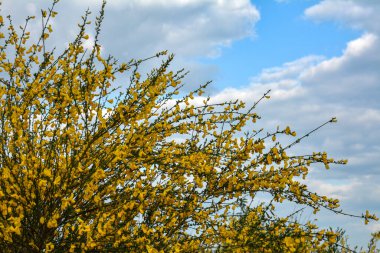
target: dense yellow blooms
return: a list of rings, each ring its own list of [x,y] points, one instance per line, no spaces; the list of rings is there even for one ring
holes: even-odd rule
[[[5,22],[0,15],[0,171],[0,248],[5,252],[83,252],[91,250],[129,252],[195,252],[216,250],[230,252],[321,252],[336,243],[338,234],[332,231],[320,230],[312,223],[300,224],[291,218],[279,218],[273,212],[276,203],[286,200],[318,210],[323,207],[340,214],[338,201],[311,192],[298,179],[307,177],[309,166],[314,163],[345,163],[328,158],[325,152],[306,156],[290,156],[285,152],[294,144],[284,147],[275,139],[280,135],[297,135],[288,127],[263,135],[251,131],[244,136],[243,129],[249,121],[255,122],[259,117],[254,111],[257,102],[249,109],[241,100],[214,104],[205,96],[202,104],[195,103],[195,94],[201,96],[206,85],[178,99],[183,73],[167,71],[173,56],[168,56],[158,68],[151,71],[145,78],[138,71],[140,65],[147,59],[120,64],[112,57],[103,58],[97,39],[92,50],[86,53],[82,43],[90,37],[85,33],[88,23],[88,12],[83,18],[77,38],[58,56],[45,48],[52,31],[50,21],[57,13],[52,9],[42,12],[44,27],[41,36],[35,44],[31,44],[27,26],[19,34],[10,23],[5,32]],[[259,192],[269,193],[274,199],[269,203],[249,204]],[[96,30],[98,35],[104,12],[104,4],[96,23]],[[126,84],[115,90],[115,78]],[[363,217],[366,221],[377,218],[367,212]],[[154,57],[160,57],[167,52],[161,52]]]

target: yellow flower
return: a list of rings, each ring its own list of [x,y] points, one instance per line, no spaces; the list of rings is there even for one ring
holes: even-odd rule
[[[54,228],[58,226],[57,222],[58,221],[53,218],[49,220],[47,224],[47,227],[50,228]]]

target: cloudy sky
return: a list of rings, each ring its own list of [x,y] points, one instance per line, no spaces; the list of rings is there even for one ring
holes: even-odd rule
[[[348,166],[336,166],[328,171],[317,168],[312,169],[308,183],[312,189],[320,193],[340,198],[342,206],[349,213],[360,214],[367,209],[380,215],[380,183],[380,156],[380,37],[380,1],[370,0],[351,1],[347,0],[176,0],[108,0],[106,15],[101,38],[104,53],[112,54],[125,61],[131,58],[142,58],[166,49],[176,54],[174,68],[185,68],[191,71],[186,83],[188,90],[208,80],[215,80],[207,92],[216,100],[239,98],[251,103],[268,89],[272,89],[271,100],[263,102],[258,109],[263,119],[260,124],[270,130],[279,126],[291,125],[300,135],[335,116],[339,124],[329,125],[294,148],[293,153],[306,153],[314,151],[326,151],[335,158],[348,158]],[[77,32],[76,24],[88,6],[94,14],[99,10],[101,0],[61,0],[57,9],[60,14],[55,21],[54,45],[62,48]],[[380,223],[372,223],[367,226],[355,219],[335,216],[324,212],[318,216],[320,224],[345,228],[353,244],[366,245],[370,233],[380,229]],[[13,14],[15,23],[20,23],[25,15],[37,15],[48,1],[36,0],[3,0],[2,12]],[[39,26],[35,25],[32,29],[38,30]]]

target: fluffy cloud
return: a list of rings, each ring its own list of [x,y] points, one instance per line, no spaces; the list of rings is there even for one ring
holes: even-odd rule
[[[366,0],[357,1],[351,0],[325,0],[307,9],[305,12],[306,17],[308,17],[316,21],[335,21],[345,26],[349,26],[357,29],[370,31],[371,32],[380,32],[380,16],[378,15],[380,8],[380,1]]]
[[[169,49],[181,56],[215,56],[219,55],[221,47],[230,45],[233,41],[248,36],[252,36],[254,24],[259,20],[259,13],[249,0],[230,1],[226,0],[215,1],[207,0],[197,0],[193,1],[185,0],[169,0],[165,1],[139,0],[124,1],[116,0],[109,0],[106,9],[106,16],[102,33],[102,40],[107,50],[111,53],[123,54],[134,57],[139,57],[153,54],[159,50]],[[76,32],[74,24],[79,21],[78,17],[89,7],[95,14],[100,7],[102,1],[61,1],[56,8],[63,14],[57,17],[58,22],[56,28],[62,33],[66,33],[67,39]],[[6,0],[3,8],[5,12],[10,12],[18,20],[27,15],[38,15],[38,8],[45,8],[49,6],[47,2],[37,1],[14,1]]]
[[[192,76],[188,75],[187,83],[191,83],[191,88],[214,78],[217,71],[216,66],[201,64],[195,59],[205,57],[219,57],[222,48],[230,45],[237,40],[254,35],[254,26],[260,17],[259,12],[249,0],[217,0],[132,0],[128,1],[120,0],[109,0],[107,3],[105,17],[100,38],[105,54],[111,54],[124,61],[134,58],[143,58],[153,55],[159,51],[168,50],[176,54],[176,59],[173,68],[178,69],[183,67],[192,71]],[[92,12],[92,21],[100,8],[102,0],[93,1],[87,0],[78,1],[74,0],[59,1],[56,9],[59,13],[53,26],[55,33],[51,41],[51,45],[61,50],[77,33],[78,29],[76,25],[88,7]],[[3,12],[12,14],[14,20],[21,21],[27,15],[34,15],[38,16],[40,8],[48,8],[50,1],[14,0],[4,0],[3,5]],[[38,33],[41,25],[37,22],[31,26],[33,35]],[[150,70],[154,63],[145,66]],[[90,37],[94,37],[94,32],[90,30]],[[91,42],[85,46],[91,47]]]
[[[233,41],[253,34],[253,26],[259,18],[259,14],[255,7],[247,0],[231,1],[224,0],[220,1],[209,1],[205,0],[189,1],[154,1],[147,0],[143,1],[109,1],[108,15],[113,17],[105,20],[104,39],[109,38],[116,52],[120,52],[120,48],[132,48],[139,55],[150,54],[163,49],[169,49],[177,54],[181,56],[218,56],[220,47],[227,46]],[[116,34],[118,35],[118,41],[112,40]],[[74,1],[74,4],[84,4],[80,1]]]
[[[109,51],[124,52],[135,57],[154,53],[161,50],[168,49],[181,56],[215,56],[219,55],[221,47],[230,45],[233,41],[248,36],[252,36],[254,24],[259,20],[259,11],[247,0],[230,1],[226,0],[215,1],[207,0],[197,0],[193,1],[185,0],[167,0],[163,1],[141,0],[122,1],[118,0],[109,0],[107,6],[106,19],[104,24],[103,35],[104,43],[109,46]],[[63,13],[74,5],[84,8],[90,6],[92,10],[99,8],[100,1],[68,1],[69,3],[60,3]],[[131,52],[126,51],[131,48]]]

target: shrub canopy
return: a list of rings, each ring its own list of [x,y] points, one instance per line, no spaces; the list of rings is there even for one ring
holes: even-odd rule
[[[259,252],[316,252],[335,247],[340,235],[338,231],[320,229],[310,222],[302,224],[292,217],[279,217],[273,212],[276,203],[288,201],[313,208],[316,212],[323,207],[340,214],[338,201],[310,191],[299,179],[307,176],[310,166],[315,163],[323,163],[327,169],[330,163],[346,163],[328,158],[325,152],[296,156],[287,154],[287,150],[307,136],[302,136],[289,145],[284,145],[275,139],[280,135],[297,136],[289,127],[265,134],[262,130],[243,132],[244,126],[260,118],[253,110],[268,92],[248,109],[243,101],[212,102],[211,98],[202,96],[206,84],[187,94],[180,93],[184,71],[174,72],[167,70],[174,56],[162,52],[152,57],[121,64],[111,56],[103,57],[98,39],[104,14],[104,3],[95,23],[95,41],[92,50],[85,50],[83,44],[89,37],[87,33],[89,11],[84,15],[77,36],[61,54],[46,49],[52,30],[51,21],[56,14],[54,1],[52,8],[42,12],[43,30],[33,43],[27,25],[35,17],[29,17],[19,33],[10,20],[6,21],[0,16],[0,171],[0,247],[3,252],[79,252],[86,251],[109,252],[113,251],[182,252],[210,251]],[[163,58],[162,64],[143,77],[138,69],[145,61],[156,57]],[[263,192],[271,196],[271,202],[253,202],[258,193]],[[130,77],[128,82],[116,87],[116,78]],[[366,221],[376,218],[368,213],[361,216]],[[321,126],[336,120],[332,119]]]

